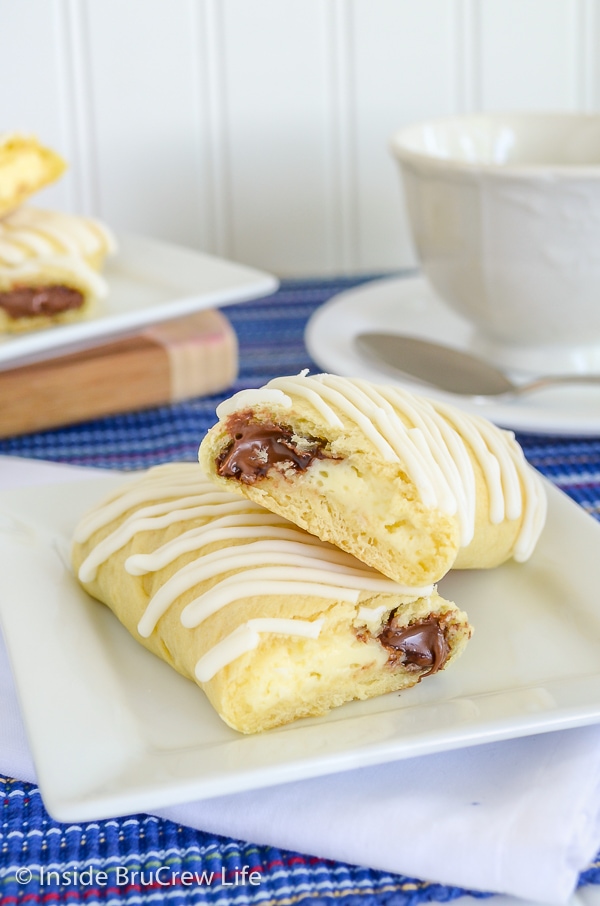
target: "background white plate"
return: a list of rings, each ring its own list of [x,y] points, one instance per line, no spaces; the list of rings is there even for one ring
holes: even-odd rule
[[[84,821],[134,812],[427,753],[600,721],[600,611],[596,605],[600,573],[600,525],[558,490],[549,486],[549,520],[533,558],[525,566],[511,563],[491,571],[458,572],[445,578],[439,588],[468,612],[476,633],[459,662],[407,692],[345,705],[323,718],[306,720],[252,737],[243,737],[223,724],[198,688],[137,644],[110,613],[81,590],[69,570],[68,555],[72,530],[81,513],[128,477],[111,475],[86,481],[14,489],[0,494],[0,616],[43,797],[51,814],[61,821]]]
[[[118,253],[107,260],[103,273],[109,286],[108,297],[99,302],[93,316],[88,320],[37,331],[0,337],[0,370],[53,357],[105,342],[116,336],[135,331],[150,324],[187,315],[202,309],[246,300],[270,294],[277,289],[278,281],[273,276],[252,268],[195,251],[144,237],[118,234]]]
[[[455,394],[438,391],[402,377],[367,360],[354,348],[354,339],[360,332],[379,330],[413,335],[475,352],[472,329],[437,298],[424,279],[420,277],[380,279],[337,295],[316,311],[308,323],[305,335],[306,345],[313,360],[324,370],[342,375],[395,384],[433,398],[442,399],[469,411],[476,412],[505,427],[542,433],[594,435],[600,432],[600,386],[575,386],[542,391],[512,402],[488,400],[476,401]]]

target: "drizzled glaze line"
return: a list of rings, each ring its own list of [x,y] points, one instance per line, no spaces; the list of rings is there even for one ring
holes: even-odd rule
[[[308,557],[316,557],[322,562],[327,562],[332,569],[357,569],[358,561],[349,554],[335,548],[328,548],[318,538],[309,536],[301,529],[286,522],[280,517],[265,518],[264,523],[258,524],[256,516],[241,515],[234,518],[227,518],[227,526],[222,525],[226,520],[217,520],[182,534],[158,548],[151,554],[131,555],[125,562],[125,568],[131,575],[142,575],[159,570],[182,554],[200,549],[200,545],[206,546],[206,538],[210,535],[209,543],[221,540],[232,540],[230,532],[222,532],[223,528],[237,527],[234,540],[246,539],[243,548],[243,555],[250,553],[283,553]],[[203,556],[203,563],[231,556],[226,546]],[[190,569],[193,564],[189,564],[179,572]],[[216,524],[221,522],[221,527],[215,531]],[[251,538],[266,539],[252,542]]]
[[[447,422],[436,417],[435,410],[424,400],[420,406],[413,398],[407,397],[403,399],[405,415],[415,427],[411,432],[411,436],[416,446],[421,449],[424,457],[431,456],[441,472],[441,485],[448,497],[444,508],[448,511],[457,513],[462,529],[461,543],[466,546],[472,539],[472,531],[475,521],[476,499],[475,476],[467,451],[454,429]],[[393,388],[380,387],[375,390],[363,381],[361,387],[370,399],[375,392],[377,399],[383,400],[387,414],[392,422],[397,420],[398,397]]]
[[[199,682],[207,682],[221,669],[242,655],[258,647],[262,633],[272,633],[316,639],[319,635],[323,624],[323,620],[309,621],[273,618],[259,618],[250,620],[239,626],[231,633],[218,643],[197,662],[195,668],[195,676]]]
[[[113,235],[103,224],[92,219],[63,213],[22,206],[0,220],[0,261],[11,266],[21,264],[33,256],[63,256],[90,257],[105,252],[112,252],[116,245]]]
[[[8,239],[5,235],[0,234],[0,259],[4,264],[13,265],[19,264],[32,255],[39,256],[51,255],[56,253],[56,246],[44,237],[29,230],[21,229]]]
[[[75,532],[76,539],[84,543],[96,532],[124,516],[125,520],[94,547],[79,569],[81,582],[91,581],[101,564],[138,534],[188,521],[202,522],[146,554],[133,554],[125,561],[125,569],[135,576],[155,572],[187,553],[198,552],[214,542],[222,546],[178,568],[153,595],[137,627],[141,637],[150,637],[158,622],[180,596],[200,583],[228,574],[183,608],[180,623],[190,630],[231,602],[250,597],[305,595],[357,603],[363,591],[380,592],[411,600],[431,593],[433,586],[412,589],[394,582],[352,557],[253,503],[226,492],[216,492],[195,464],[171,464],[154,468],[109,496],[98,508],[84,516]],[[247,621],[210,649],[197,664],[196,676],[210,678],[223,666],[259,644],[261,632],[318,637],[322,621],[259,618]]]
[[[361,592],[359,588],[351,588],[341,585],[334,585],[327,581],[321,583],[284,578],[286,571],[282,569],[281,574],[282,578],[270,580],[264,576],[254,582],[250,576],[246,576],[231,587],[221,587],[226,583],[220,583],[192,604],[203,605],[189,612],[187,608],[182,612],[182,624],[187,628],[195,628],[207,618],[233,602],[246,598],[271,596],[286,597],[293,595],[314,597],[328,600],[345,601],[356,605]]]
[[[235,409],[230,406],[231,400],[224,400],[216,409],[216,413],[219,418],[224,418],[236,409],[255,406],[259,401],[263,404],[268,403],[278,405],[284,408],[291,408],[291,400],[284,393],[279,390],[258,390],[246,389],[238,392],[234,398],[236,400]]]
[[[334,382],[319,387],[318,394],[326,403],[331,403],[358,425],[362,432],[373,444],[385,460],[390,461],[398,460],[397,454],[386,437],[379,429],[382,414],[379,410],[369,407],[369,416],[365,415],[352,398],[357,396],[352,389],[352,382],[348,381],[345,387],[347,394],[337,391]],[[298,389],[304,390],[309,389],[302,386],[298,387],[298,381],[305,382],[316,380],[306,376],[301,378],[277,378],[270,382],[267,387],[275,386],[284,389],[289,388],[290,392],[297,393]],[[328,406],[330,413],[328,417],[330,425],[334,423],[333,418],[339,419],[335,410]],[[420,466],[417,458],[413,464],[416,471],[420,473]],[[422,480],[425,485],[427,480],[423,473]]]

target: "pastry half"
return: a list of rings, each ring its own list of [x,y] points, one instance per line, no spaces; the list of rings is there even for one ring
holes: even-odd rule
[[[54,151],[40,144],[36,138],[15,133],[0,134],[0,216],[14,210],[31,195],[59,178],[67,167],[64,160]]]
[[[33,258],[16,267],[0,267],[0,333],[15,333],[39,329],[83,319],[92,314],[96,301],[107,295],[107,285],[105,280],[83,260],[75,257],[57,257],[48,258]]]
[[[393,387],[326,374],[302,375],[277,378],[258,390],[243,390],[217,407],[218,422],[201,442],[199,456],[204,472],[221,487],[231,489],[283,516],[322,539],[329,541],[398,582],[415,585],[437,582],[451,568],[480,568],[496,566],[511,557],[521,561],[530,556],[545,521],[545,492],[538,474],[528,465],[512,433],[501,430],[484,419]]]
[[[213,486],[193,463],[158,466],[132,481],[86,516],[76,529],[72,558],[79,581],[91,595],[108,605],[138,641],[202,688],[225,723],[244,733],[253,733],[288,723],[302,717],[320,715],[345,702],[406,688],[448,666],[463,650],[472,632],[466,616],[452,603],[441,598],[433,587],[409,588],[395,583],[348,555],[251,502]]]

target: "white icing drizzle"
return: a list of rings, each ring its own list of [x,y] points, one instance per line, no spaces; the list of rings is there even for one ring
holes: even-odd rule
[[[464,546],[470,542],[475,520],[476,492],[474,472],[466,449],[454,430],[444,421],[436,417],[435,411],[425,400],[418,406],[415,399],[406,395],[399,397],[394,388],[380,387],[375,391],[385,402],[387,414],[392,422],[398,419],[396,413],[399,399],[403,400],[405,415],[416,428],[410,429],[411,439],[422,453],[425,463],[431,455],[441,496],[439,506],[445,512],[458,513],[462,531],[461,542]],[[365,382],[361,384],[368,396],[373,392],[373,388]]]
[[[194,611],[194,616],[187,614],[184,620],[182,611],[182,624],[188,628],[194,628],[210,616],[235,601],[251,597],[264,597],[268,595],[287,597],[293,595],[318,597],[319,598],[345,601],[355,604],[360,596],[361,590],[357,588],[350,588],[340,585],[334,585],[329,582],[303,581],[285,578],[289,568],[276,571],[267,570],[255,581],[247,577],[237,581],[232,587],[224,587],[222,582],[203,597],[203,609]],[[269,579],[270,573],[281,578]],[[327,580],[326,573],[321,576]]]
[[[96,544],[78,569],[81,582],[92,582],[100,566],[138,534],[186,522],[200,522],[148,553],[128,556],[124,568],[133,575],[153,573],[191,553],[199,554],[212,544],[220,545],[178,568],[154,594],[138,624],[138,633],[149,638],[159,621],[180,596],[201,583],[216,580],[205,592],[189,602],[181,613],[181,624],[191,629],[231,602],[250,597],[306,595],[356,604],[363,592],[383,593],[412,599],[432,593],[433,586],[410,588],[388,579],[341,550],[311,535],[281,517],[272,514],[256,504],[225,491],[216,491],[196,464],[172,464],[155,467],[109,496],[100,506],[83,517],[75,532],[75,541],[84,542],[113,521],[125,517],[116,528]],[[209,678],[222,666],[259,644],[261,631],[317,637],[322,621],[266,619],[249,620],[207,652],[199,662],[196,673]]]
[[[8,241],[0,235],[0,259],[4,264],[13,265],[20,264],[32,255],[52,255],[55,251],[55,247],[49,242],[42,237],[24,230],[20,234],[17,240]]]
[[[248,538],[258,538],[259,540],[249,540],[244,544],[241,556],[245,556],[259,552],[300,554],[305,557],[319,557],[321,562],[326,562],[334,569],[357,569],[360,563],[351,555],[313,536],[309,535],[303,530],[279,517],[266,515],[259,522],[256,516],[237,516],[236,523],[241,529],[235,533],[235,539]],[[195,529],[179,536],[156,550],[153,554],[143,555],[133,555],[126,560],[125,567],[129,573],[139,575],[158,570],[185,552],[198,549],[196,541],[202,529]],[[232,556],[228,547],[211,552],[203,557],[203,563]],[[218,520],[203,527],[206,531],[204,540]],[[184,536],[194,534],[194,547]],[[248,530],[242,527],[246,525],[246,519],[252,527]],[[227,536],[231,541],[231,532]]]
[[[39,209],[26,206],[22,206],[4,217],[0,222],[0,263],[14,265],[22,263],[32,256],[62,256],[84,258],[114,251],[116,244],[113,234],[106,226],[93,219],[65,213]]]
[[[382,414],[370,407],[369,416],[364,413],[352,398],[357,398],[350,381],[346,389],[347,395],[336,390],[335,384],[318,387],[317,394],[330,403],[334,404],[337,408],[354,421],[385,459],[391,461],[397,459],[396,454],[384,435],[380,431],[373,422],[380,423]],[[306,376],[296,379],[275,379],[266,386],[279,386],[280,381],[285,381],[290,392],[297,393],[293,383],[302,382],[298,388],[304,393],[307,388],[303,386],[304,382],[315,381],[315,379]]]
[[[372,620],[374,617],[379,618],[387,610],[386,605],[381,605],[377,607],[370,607],[362,606],[358,609],[357,616],[357,620]]]
[[[12,248],[18,243],[21,247],[21,260],[31,255],[43,256],[56,254],[56,245],[41,234],[29,229],[21,229],[14,232]],[[3,245],[9,245],[5,238]]]
[[[18,246],[11,244],[0,238],[0,260],[9,265],[14,265],[20,263],[26,256],[22,249]]]
[[[318,597],[346,600],[356,603],[362,590],[398,594],[401,586],[382,577],[373,578],[365,574],[363,570],[352,570],[336,571],[329,565],[324,570],[317,562],[317,568],[310,567],[314,560],[299,557],[295,560],[289,555],[269,554],[263,562],[285,564],[282,566],[250,567],[241,575],[237,574],[224,579],[185,607],[181,615],[183,625],[191,628],[196,626],[219,609],[235,600],[251,596],[253,591],[258,594],[267,594],[261,587],[263,581],[266,587],[277,586],[276,594],[313,594]],[[407,588],[401,589],[405,595]],[[315,590],[300,590],[310,588]]]
[[[489,518],[493,525],[506,520],[522,520],[513,556],[517,560],[525,560],[531,555],[545,521],[545,495],[541,481],[527,462],[513,435],[496,427],[483,418],[431,400],[427,400],[395,387],[375,385],[365,381],[324,374],[311,376],[304,374],[273,379],[261,390],[254,391],[255,405],[268,405],[274,388],[283,393],[287,411],[293,406],[293,396],[308,402],[333,429],[341,424],[338,413],[354,423],[385,460],[402,462],[416,486],[424,505],[452,515],[456,513],[461,528],[461,546],[467,546],[473,538],[475,525],[476,495],[475,475],[468,450],[469,446],[482,470],[489,497]],[[241,409],[237,395],[228,400],[226,415]]]
[[[239,538],[270,537],[274,535],[284,538],[297,536],[298,530],[271,528],[283,524],[284,520],[278,516],[262,519],[256,515],[248,513],[241,500],[218,508],[206,507],[203,516],[209,516],[213,513],[217,516],[214,520],[198,528],[191,529],[164,544],[151,554],[140,554],[129,556],[125,562],[125,570],[132,575],[142,575],[158,571],[185,553],[200,550],[210,544],[230,537],[230,528],[234,526],[241,530],[235,536]],[[239,514],[234,516],[217,515],[225,511]]]
[[[95,547],[80,567],[79,574],[81,581],[86,582],[92,581],[95,577],[98,566],[105,562],[108,557],[122,548],[137,534],[141,532],[158,530],[182,521],[204,516],[206,505],[203,500],[202,496],[195,495],[181,498],[176,500],[176,509],[172,500],[139,509],[122,523],[119,528]]]
[[[238,626],[235,630],[218,643],[198,661],[195,667],[195,676],[199,682],[206,682],[213,678],[218,671],[242,655],[258,647],[261,639],[261,634],[272,633],[317,639],[323,624],[323,619],[312,621],[278,618],[256,618]]]
[[[270,382],[269,386],[275,386],[285,393],[286,389],[309,402],[322,416],[328,425],[334,427],[343,427],[343,423],[339,417],[335,412],[324,400],[321,395],[314,390],[309,386],[298,385],[298,382],[284,378],[279,378]],[[302,377],[306,376],[307,372],[303,372]],[[236,405],[235,411],[239,407]],[[291,406],[291,400],[289,402]]]
[[[215,541],[232,539],[231,529],[235,528],[235,539],[267,539],[263,542],[248,540],[244,553],[249,549],[276,551],[281,549],[294,551],[290,544],[299,543],[304,553],[312,546],[322,548],[321,557],[331,563],[340,562],[354,568],[357,562],[355,558],[313,536],[309,535],[300,528],[281,517],[262,511],[258,513],[248,513],[248,507],[236,501],[238,514],[234,517],[220,517],[200,527],[185,532],[158,548],[151,554],[131,555],[125,562],[125,568],[131,575],[140,575],[155,572],[185,553],[198,550]]]
[[[259,390],[247,389],[238,392],[234,397],[224,401],[217,407],[216,411],[218,418],[223,418],[235,411],[246,407],[250,408],[259,404],[272,404],[287,408],[291,407],[291,400],[279,390]]]
[[[365,626],[368,630],[376,632],[377,628],[381,625],[384,614],[391,609],[386,605],[382,605],[375,607],[359,606],[356,618],[354,625],[358,627]]]

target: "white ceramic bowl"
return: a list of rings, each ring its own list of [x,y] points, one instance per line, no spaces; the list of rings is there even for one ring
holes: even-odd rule
[[[600,114],[526,114],[458,116],[410,126],[393,135],[391,146],[402,173],[409,217],[416,250],[426,277],[447,304],[470,321],[495,350],[496,357],[519,367],[540,349],[554,349],[557,368],[573,370],[567,361],[588,365],[590,358],[573,351],[600,345]]]

